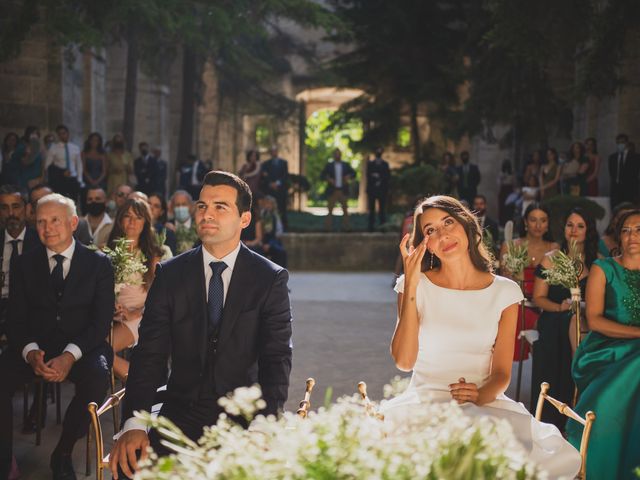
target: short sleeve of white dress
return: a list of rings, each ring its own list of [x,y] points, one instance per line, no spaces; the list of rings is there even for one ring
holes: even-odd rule
[[[500,290],[497,300],[501,311],[514,304],[521,302],[524,297],[520,286],[512,280],[501,276],[496,276],[496,282],[498,283]]]
[[[400,276],[399,276],[396,282],[394,289],[395,292],[399,293],[403,293],[404,291],[404,282],[405,278],[404,274]]]

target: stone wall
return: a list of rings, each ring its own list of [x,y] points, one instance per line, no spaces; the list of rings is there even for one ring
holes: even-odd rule
[[[393,271],[398,254],[398,235],[393,233],[288,233],[282,236],[282,241],[287,251],[290,271]]]

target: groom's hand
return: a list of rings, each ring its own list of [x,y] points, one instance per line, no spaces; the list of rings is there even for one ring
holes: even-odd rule
[[[138,452],[140,452],[140,459],[146,458],[147,454],[147,448],[150,443],[147,433],[143,430],[134,429],[127,431],[121,435],[113,447],[110,457],[109,465],[114,480],[118,480],[118,468],[119,466],[123,474],[132,479],[138,467],[137,463],[138,459]]]
[[[458,405],[466,402],[477,403],[479,397],[479,393],[477,385],[473,383],[467,383],[464,378],[459,378],[459,383],[451,384],[449,386],[451,395],[453,399],[457,401]]]

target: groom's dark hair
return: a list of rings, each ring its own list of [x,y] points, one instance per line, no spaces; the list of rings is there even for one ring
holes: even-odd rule
[[[252,194],[248,184],[236,175],[229,172],[217,170],[212,170],[206,174],[203,180],[203,186],[215,186],[224,185],[232,187],[236,190],[237,194],[236,204],[240,214],[251,210],[252,202]]]

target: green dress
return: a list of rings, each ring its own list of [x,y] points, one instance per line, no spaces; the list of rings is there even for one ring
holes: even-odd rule
[[[590,332],[578,347],[573,362],[572,373],[581,396],[575,409],[582,417],[590,409],[596,414],[587,455],[587,479],[637,479],[632,470],[640,465],[640,339],[618,339],[608,337],[596,332]],[[594,264],[599,266],[606,275],[605,304],[604,317],[626,325],[640,325],[640,271],[632,271],[624,268],[613,258],[597,259]],[[566,429],[569,441],[579,449],[583,426],[574,421],[569,421]]]

